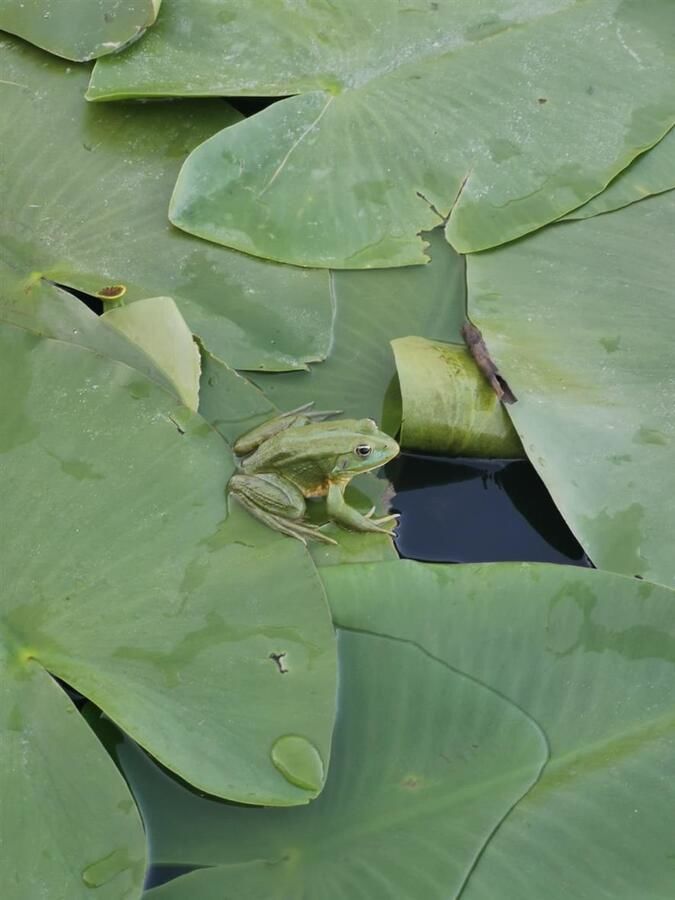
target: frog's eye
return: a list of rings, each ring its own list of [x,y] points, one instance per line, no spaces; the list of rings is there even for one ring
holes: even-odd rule
[[[362,458],[366,458],[370,455],[372,451],[372,446],[365,444],[360,444],[356,446],[354,451],[356,455]]]

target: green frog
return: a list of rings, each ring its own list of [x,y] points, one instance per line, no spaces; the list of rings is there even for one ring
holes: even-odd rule
[[[373,519],[374,507],[365,516],[346,503],[343,492],[353,477],[380,467],[399,454],[398,443],[378,429],[372,419],[327,421],[340,413],[336,411],[313,411],[311,403],[269,420],[238,438],[232,447],[239,458],[239,469],[228,482],[228,490],[251,514],[270,527],[305,542],[309,539],[336,544],[334,540],[305,520],[307,498],[326,497],[326,509],[331,520],[350,530],[391,534],[397,523],[398,513]]]

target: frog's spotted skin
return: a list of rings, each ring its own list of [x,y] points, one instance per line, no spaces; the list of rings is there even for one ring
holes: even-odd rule
[[[338,412],[312,412],[309,405],[274,418],[240,437],[234,444],[235,453],[241,457],[239,470],[230,479],[228,490],[248,511],[270,527],[306,542],[310,539],[331,543],[336,542],[304,520],[306,509],[305,498],[326,496],[329,519],[350,530],[391,533],[397,521],[397,514],[372,519],[373,510],[364,516],[344,501],[344,490],[353,477],[384,465],[399,453],[399,445],[369,419],[324,421]]]

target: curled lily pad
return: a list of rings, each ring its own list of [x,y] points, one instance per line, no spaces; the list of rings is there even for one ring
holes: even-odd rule
[[[168,297],[157,297],[139,301],[130,305],[110,309],[102,315],[104,321],[123,334],[133,343],[141,347],[165,373],[175,388],[177,396],[189,409],[196,411],[199,404],[200,358],[199,350],[189,330],[174,301]]]
[[[671,191],[602,216],[553,226],[510,246],[468,258],[469,312],[481,328],[496,361],[520,400],[509,411],[528,455],[576,537],[597,566],[674,586],[675,576],[672,536],[675,526],[675,506],[663,500],[675,491],[675,406],[672,399],[672,349],[675,342],[675,318],[672,295],[675,272],[672,239],[675,222],[675,192]]]
[[[416,337],[407,337],[392,341],[400,385],[402,401],[401,432],[400,444],[406,449],[415,449],[461,456],[516,458],[524,455],[520,441],[501,402],[479,369],[466,346],[432,341]]]
[[[113,286],[125,287],[124,303],[157,296],[171,296],[190,327],[211,352],[238,368],[279,371],[304,368],[308,362],[324,358],[330,343],[332,311],[327,274],[273,265],[192,239],[172,228],[167,221],[168,200],[182,159],[205,137],[241,118],[238,113],[222,101],[195,101],[189,104],[114,104],[94,107],[83,100],[89,68],[68,66],[6,36],[0,39],[0,132],[15,137],[4,144],[0,185],[3,201],[0,211],[0,247],[5,258],[30,281],[40,277],[96,295]]]
[[[307,802],[321,787],[303,788],[288,781],[272,762],[271,748],[285,733],[299,734],[312,743],[327,769],[335,699],[335,640],[321,584],[303,546],[254,524],[242,513],[228,517],[224,489],[234,464],[227,446],[208,424],[134,370],[74,345],[43,339],[9,326],[1,326],[0,370],[6,389],[1,396],[3,475],[0,485],[0,550],[5,588],[0,605],[0,643],[11,655],[18,692],[27,667],[40,667],[63,679],[94,702],[165,765],[203,790],[243,802],[288,805]],[[284,652],[288,670],[282,677],[271,654]]]
[[[145,41],[97,64],[88,93],[90,99],[116,99],[133,96],[260,95],[290,97],[205,142],[191,154],[178,179],[170,211],[172,222],[186,231],[254,255],[300,265],[357,268],[410,265],[427,261],[419,233],[447,219],[447,239],[461,252],[473,251],[503,243],[552,221],[602,190],[636,155],[657,142],[675,122],[675,59],[671,53],[675,16],[671,0],[596,0],[592,4],[566,0],[507,0],[396,4],[388,0],[344,0],[339,4],[289,5],[278,0],[252,5],[230,0],[173,0]]]
[[[155,20],[162,0],[60,0],[56,3],[51,0],[3,0],[0,4],[0,29],[16,35],[52,53],[73,61],[85,61],[118,51],[141,36]]]

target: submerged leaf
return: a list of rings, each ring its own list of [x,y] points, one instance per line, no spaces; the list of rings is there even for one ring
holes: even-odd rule
[[[591,4],[570,0],[463,0],[402,4],[387,0],[343,0],[339,3],[291,4],[277,0],[245,5],[235,0],[177,0],[165,5],[156,27],[136,47],[97,63],[87,96],[91,99],[116,99],[134,96],[278,96],[287,98],[203,143],[190,156],[179,177],[171,206],[171,221],[190,233],[259,256],[307,266],[363,268],[407,265],[426,262],[420,233],[448,219],[447,238],[458,251],[474,251],[503,243],[550,222],[596,194],[638,154],[658,141],[675,122],[675,10],[670,0],[595,0]]]

